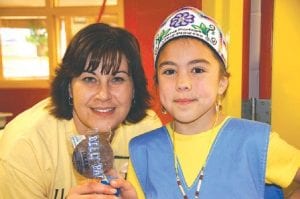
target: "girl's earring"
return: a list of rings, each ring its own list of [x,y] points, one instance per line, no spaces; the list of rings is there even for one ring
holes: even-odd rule
[[[221,95],[218,95],[217,98],[216,103],[215,107],[216,106],[215,108],[217,113],[221,112],[222,108]]]
[[[165,108],[163,107],[165,106],[161,106],[161,113],[165,115],[167,114],[167,112]]]

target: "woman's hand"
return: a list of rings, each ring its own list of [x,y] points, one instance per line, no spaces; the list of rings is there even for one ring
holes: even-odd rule
[[[86,198],[93,199],[115,199],[119,198],[124,199],[137,199],[137,195],[135,190],[133,186],[127,181],[125,179],[120,178],[111,180],[110,185],[106,185],[99,182],[100,181],[92,180],[86,180],[81,184],[71,188],[67,197],[67,199],[82,199]],[[120,189],[120,195],[119,197],[115,195],[117,193],[117,189]]]
[[[82,199],[86,198],[93,199],[116,199],[119,198],[113,194],[116,194],[117,193],[117,189],[109,185],[107,185],[103,184],[98,181],[94,180],[86,180],[81,184],[71,188],[68,194],[67,199]]]

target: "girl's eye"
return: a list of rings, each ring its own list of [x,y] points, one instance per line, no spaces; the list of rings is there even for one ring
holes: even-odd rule
[[[202,73],[206,71],[202,68],[196,67],[192,69],[192,72],[195,73]]]
[[[172,75],[175,74],[176,71],[173,69],[165,69],[167,70],[163,70],[162,74],[168,75]]]

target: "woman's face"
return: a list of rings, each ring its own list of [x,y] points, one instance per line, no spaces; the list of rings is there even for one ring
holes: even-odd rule
[[[72,79],[70,87],[70,95],[73,99],[73,118],[78,131],[83,134],[89,129],[97,128],[101,132],[105,132],[115,129],[119,124],[125,120],[130,109],[134,93],[133,88],[133,82],[131,76],[129,75],[128,64],[125,56],[123,54],[119,70],[113,74],[111,73],[106,75],[100,73],[101,69],[101,65],[93,72],[84,72],[78,77]]]
[[[167,44],[160,54],[157,65],[158,85],[161,103],[174,118],[178,125],[185,129],[187,131],[199,130],[199,125],[203,128],[207,128],[207,125],[211,125],[211,121],[215,119],[215,104],[218,95],[222,95],[227,88],[228,80],[226,77],[220,77],[219,63],[210,48],[198,40],[196,39],[187,38],[174,40]]]

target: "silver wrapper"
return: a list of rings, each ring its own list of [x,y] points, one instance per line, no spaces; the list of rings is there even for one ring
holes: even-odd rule
[[[73,155],[73,164],[76,170],[82,175],[88,178],[92,178],[101,179],[105,178],[105,173],[112,169],[114,160],[113,151],[110,144],[106,138],[106,137],[99,134],[86,135],[86,138],[77,144],[74,150]]]

